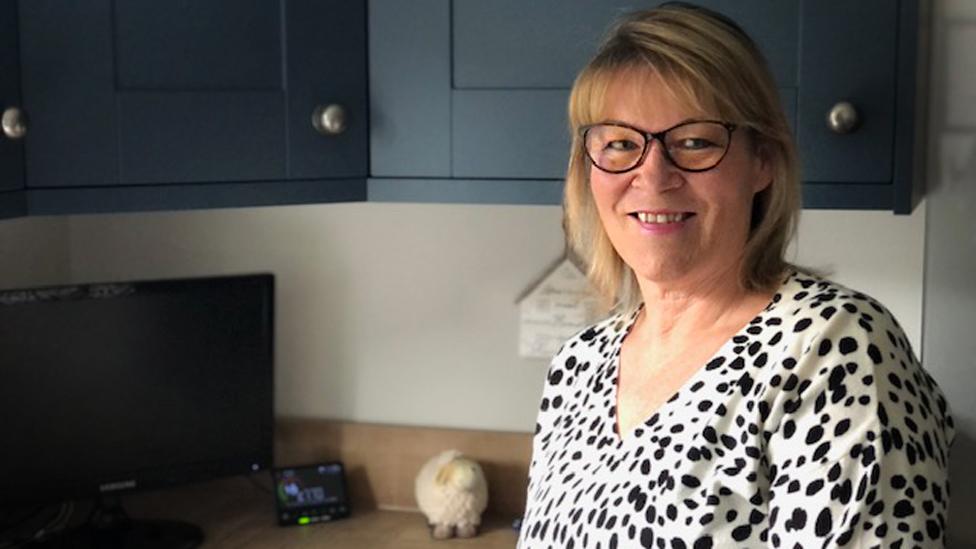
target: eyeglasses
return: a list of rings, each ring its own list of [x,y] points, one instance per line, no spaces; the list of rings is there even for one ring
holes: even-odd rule
[[[585,152],[595,167],[607,173],[619,174],[634,169],[643,162],[652,140],[656,139],[662,143],[665,157],[675,166],[687,172],[702,172],[717,167],[728,151],[736,125],[722,121],[702,120],[683,122],[660,132],[647,132],[622,123],[603,123],[584,126],[580,128]]]

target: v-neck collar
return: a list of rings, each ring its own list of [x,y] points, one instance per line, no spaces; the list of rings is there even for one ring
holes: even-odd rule
[[[619,448],[631,440],[640,437],[645,430],[656,424],[668,409],[677,404],[687,392],[687,389],[712,372],[706,367],[720,357],[733,355],[732,348],[740,344],[735,341],[741,337],[749,337],[747,330],[758,323],[782,302],[781,296],[789,285],[795,282],[797,272],[791,270],[765,307],[731,336],[695,370],[693,374],[665,401],[648,415],[644,420],[630,429],[626,436],[619,432],[618,415],[618,385],[620,377],[620,359],[624,342],[645,306],[643,302],[630,313],[627,323],[621,328],[620,337],[604,375],[612,388],[610,395],[612,407],[607,425],[610,431],[609,435]]]

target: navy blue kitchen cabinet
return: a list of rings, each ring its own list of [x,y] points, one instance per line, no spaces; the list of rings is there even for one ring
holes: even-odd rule
[[[20,0],[16,19],[2,18],[2,32],[18,22],[21,102],[29,118],[29,129],[22,143],[25,194],[28,214],[107,212],[365,200],[368,157],[365,0],[201,0],[173,2],[146,0],[88,0],[79,3],[56,0]],[[7,67],[10,44],[0,44],[0,66]],[[8,164],[4,155],[4,180],[6,189]]]
[[[520,0],[369,0],[370,135],[371,159],[370,200],[529,203],[559,203],[569,144],[566,103],[573,78],[592,53],[615,16],[660,2]],[[924,162],[924,75],[916,78],[925,48],[919,31],[925,5],[915,0],[789,0],[698,0],[702,4],[731,16],[754,37],[766,56],[780,88],[782,102],[793,124],[803,159],[804,206],[818,208],[886,209],[908,214],[915,205]],[[860,123],[846,133],[828,127],[828,112],[845,107],[851,105]]]
[[[22,140],[15,131],[15,118],[21,107],[20,92],[18,49],[16,26],[16,4],[14,0],[0,0],[0,112],[3,116],[3,130],[0,134],[0,218],[19,216],[27,213],[23,192],[24,182],[23,148]]]

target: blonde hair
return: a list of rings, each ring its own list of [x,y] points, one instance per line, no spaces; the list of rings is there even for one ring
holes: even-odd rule
[[[785,260],[786,249],[793,234],[800,210],[800,183],[798,162],[792,133],[780,103],[777,87],[761,53],[746,33],[728,18],[706,9],[682,3],[669,3],[655,9],[634,13],[620,20],[613,28],[594,57],[576,78],[569,100],[569,120],[573,137],[564,197],[564,228],[569,246],[586,265],[589,278],[613,306],[625,309],[635,307],[642,301],[635,276],[615,250],[603,229],[589,186],[590,163],[583,150],[579,127],[601,121],[607,87],[616,76],[627,71],[652,71],[660,75],[674,95],[699,112],[712,114],[747,129],[752,138],[755,154],[762,154],[772,167],[773,182],[755,196],[739,285],[746,290],[774,291],[790,266]]]

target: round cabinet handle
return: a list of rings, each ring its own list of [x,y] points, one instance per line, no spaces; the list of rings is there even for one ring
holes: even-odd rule
[[[335,104],[324,105],[320,105],[316,107],[312,115],[312,123],[314,127],[320,134],[330,136],[338,135],[344,132],[347,128],[346,119],[346,111],[341,105]]]
[[[842,101],[835,104],[828,113],[826,118],[828,127],[835,133],[840,134],[846,134],[854,132],[861,122],[859,113],[853,104],[847,101]]]
[[[16,107],[9,107],[4,110],[1,119],[3,134],[11,140],[20,140],[27,134],[27,118],[25,113],[20,109]]]

